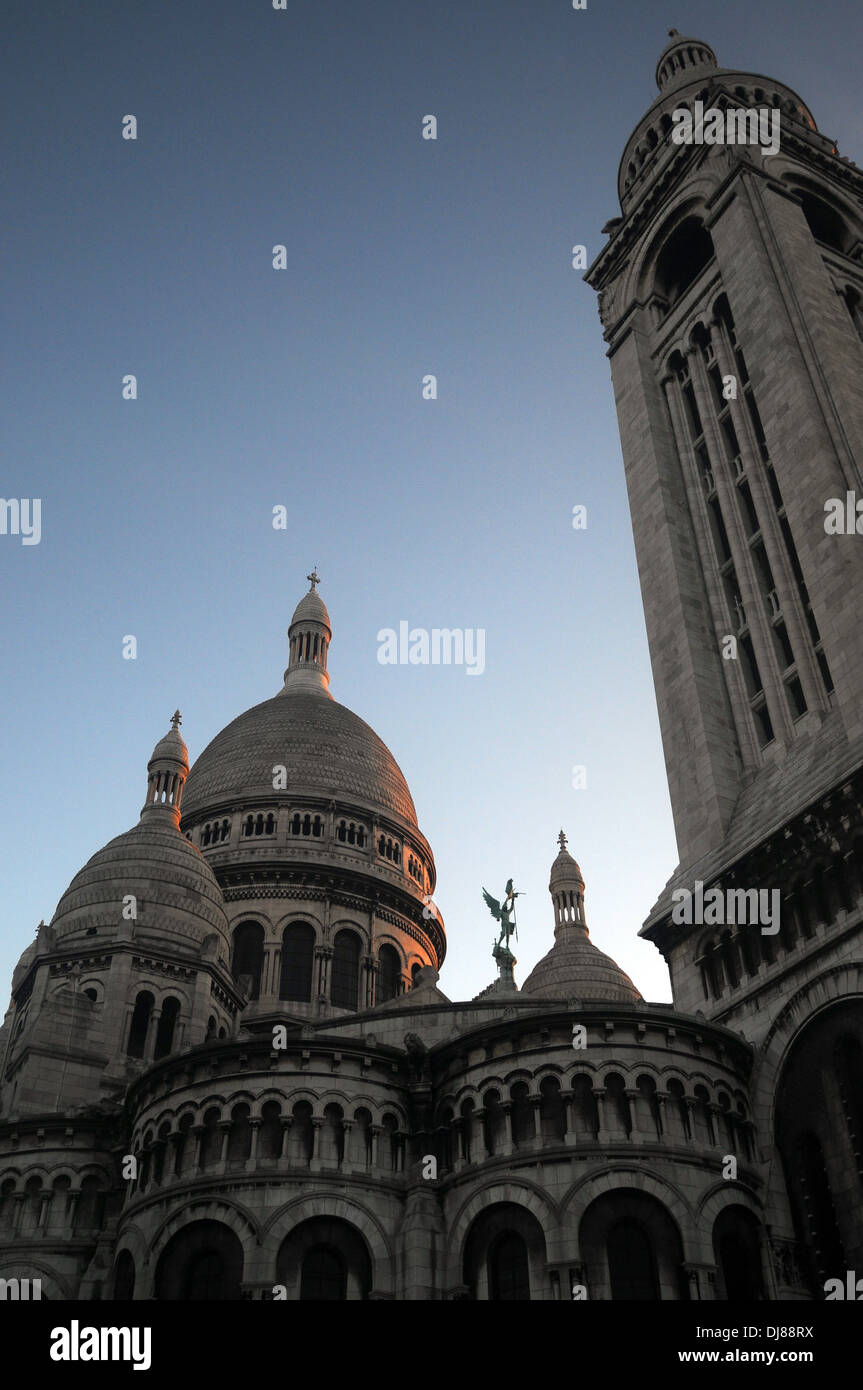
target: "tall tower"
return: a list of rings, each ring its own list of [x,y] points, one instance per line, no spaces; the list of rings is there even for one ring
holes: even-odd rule
[[[863,626],[863,534],[840,532],[832,512],[853,516],[863,488],[863,175],[817,127],[805,104],[785,83],[720,66],[709,45],[673,32],[655,70],[659,95],[628,141],[618,170],[621,213],[606,225],[609,240],[585,276],[597,293],[612,373],[650,650],[680,861],[643,928],[669,962],[676,1006],[739,1030],[756,1044],[764,1130],[762,1155],[775,1229],[788,1229],[788,1196],[814,1287],[821,1271],[861,1255],[859,1187],[861,1049],[863,1005]],[[781,910],[772,923],[755,920],[754,889],[778,895]],[[702,916],[698,885],[722,892]],[[804,1080],[818,1100],[793,1110]],[[780,1153],[787,1187],[776,1178],[775,1147]],[[693,916],[675,915],[688,893]]]

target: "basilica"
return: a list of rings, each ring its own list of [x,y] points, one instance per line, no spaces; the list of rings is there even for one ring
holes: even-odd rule
[[[518,988],[501,952],[499,976],[476,998],[462,1001],[441,988],[447,934],[435,900],[436,866],[405,778],[383,739],[330,693],[331,620],[314,571],[292,617],[283,687],[224,727],[191,765],[176,712],[140,778],[145,801],[137,823],[92,855],[19,959],[0,1039],[0,1279],[38,1281],[43,1298],[101,1300],[813,1300],[863,1266],[863,567],[858,537],[824,528],[825,502],[863,487],[863,177],[782,81],[721,66],[708,44],[673,32],[656,68],[658,96],[627,142],[619,169],[620,208],[585,279],[597,293],[614,390],[680,861],[640,929],[669,964],[674,1004],[652,1003],[590,937],[584,879],[563,832],[549,825],[548,951]],[[781,150],[679,143],[669,138],[677,110],[696,104],[781,111]],[[675,905],[704,888],[719,900],[775,901],[770,931],[740,917],[680,924]]]

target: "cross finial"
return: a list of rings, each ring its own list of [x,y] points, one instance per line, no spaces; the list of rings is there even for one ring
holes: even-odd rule
[[[171,719],[171,723],[174,730],[177,730],[182,721],[182,717],[179,710],[176,709]]]
[[[564,833],[562,828],[558,837],[558,842],[562,853],[565,850],[567,845],[567,838]]]
[[[673,28],[668,31],[668,37],[675,37],[679,36],[679,30]]]
[[[314,592],[318,583],[320,582],[320,577],[317,573],[316,568],[314,566],[312,572],[305,577],[310,581],[311,587],[311,591]]]

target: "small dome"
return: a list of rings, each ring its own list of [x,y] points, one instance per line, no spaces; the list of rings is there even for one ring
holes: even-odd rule
[[[658,88],[663,92],[683,82],[692,81],[700,75],[716,70],[718,66],[716,55],[710,46],[699,39],[682,36],[673,28],[669,33],[671,41],[662,52],[658,61],[656,71],[656,80]]]
[[[129,927],[151,940],[156,936],[197,949],[215,932],[219,939],[219,954],[228,954],[229,928],[220,887],[204,855],[181,834],[172,820],[146,815],[136,826],[109,842],[77,873],[59,903],[51,923],[58,943],[71,934],[92,926],[116,930],[120,934]],[[133,896],[137,916],[128,923],[123,916],[124,901]]]
[[[584,888],[584,880],[577,862],[565,848],[561,848],[560,852],[554,861],[550,870],[549,890],[552,891],[556,888],[579,883]]]
[[[302,598],[295,609],[291,622],[291,629],[296,623],[313,622],[322,624],[331,630],[330,618],[326,606],[317,591],[316,584],[320,581],[314,569],[311,575],[307,576],[312,582],[311,588]]]
[[[189,764],[188,751],[184,741],[179,732],[178,728],[174,727],[159,741],[154,749],[150,759],[150,763],[163,759],[167,759],[178,762],[188,771]]]
[[[573,928],[558,937],[551,949],[536,965],[522,986],[520,994],[547,999],[564,999],[573,998],[631,1003],[639,1001],[642,997],[630,979],[612,959],[597,949],[589,939],[585,929]]]

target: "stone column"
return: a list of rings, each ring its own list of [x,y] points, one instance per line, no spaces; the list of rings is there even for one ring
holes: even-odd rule
[[[658,1089],[655,1094],[658,1109],[659,1127],[663,1141],[668,1135],[668,1124],[665,1106],[668,1096],[666,1092],[660,1092]]]
[[[190,1135],[194,1136],[195,1148],[192,1170],[196,1172],[202,1170],[203,1146],[205,1131],[205,1127],[201,1124],[191,1126]]]
[[[515,1151],[515,1147],[512,1125],[512,1101],[506,1100],[500,1102],[500,1109],[503,1115],[503,1132],[502,1155],[511,1156]]]
[[[607,1120],[605,1108],[605,1099],[606,1093],[604,1087],[593,1087],[592,1092],[596,1101],[599,1128],[597,1138],[601,1141],[606,1141],[611,1138],[607,1126]]]
[[[486,1141],[486,1130],[485,1123],[486,1113],[483,1108],[478,1108],[473,1114],[474,1132],[476,1136],[476,1148],[481,1162],[491,1157]]]
[[[343,1119],[341,1122],[343,1137],[341,1166],[346,1168],[353,1163],[352,1150],[352,1133],[354,1121],[350,1119]]]
[[[280,1143],[278,1151],[276,1155],[276,1160],[280,1161],[289,1154],[289,1135],[293,1122],[293,1116],[280,1116]]]
[[[144,1062],[152,1062],[155,1046],[156,1035],[161,1014],[161,1009],[155,1005],[150,1013],[147,1029],[143,1058]]]
[[[321,1117],[311,1116],[312,1138],[311,1150],[309,1164],[310,1169],[314,1171],[319,1171],[321,1166],[321,1161],[319,1155],[319,1132],[323,1124],[323,1120]]]
[[[541,1099],[539,1096],[533,1096],[529,1098],[529,1103],[531,1107],[533,1126],[533,1143],[534,1147],[542,1144],[543,1140],[541,1125],[541,1117],[540,1113]]]
[[[573,1097],[572,1092],[561,1089],[560,1097],[563,1111],[564,1128],[563,1143],[568,1146],[575,1146],[577,1140],[572,1112]]]
[[[631,1127],[629,1138],[634,1144],[642,1145],[649,1136],[644,1125],[643,1117],[640,1112],[640,1107],[642,1099],[640,1092],[635,1087],[627,1087],[624,1092],[629,1104]]]
[[[246,1168],[253,1171],[257,1165],[259,1134],[262,1122],[261,1118],[249,1118],[249,1123],[251,1131],[251,1141],[250,1154],[246,1161]]]

